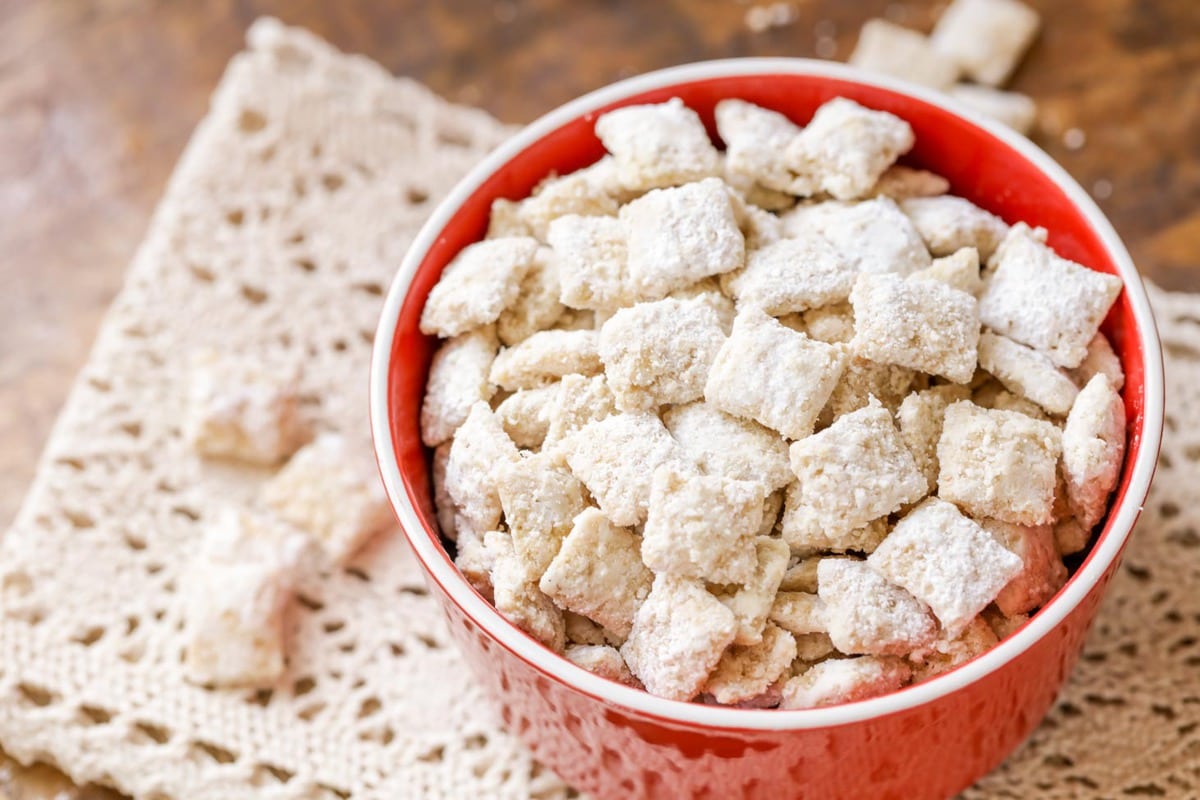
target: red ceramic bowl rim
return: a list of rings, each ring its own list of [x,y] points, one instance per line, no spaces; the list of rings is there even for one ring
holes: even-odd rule
[[[1013,660],[1058,626],[1098,583],[1120,555],[1147,495],[1158,457],[1164,413],[1162,355],[1150,304],[1138,273],[1118,235],[1088,194],[1049,156],[1023,136],[968,109],[940,93],[836,63],[793,58],[750,58],[702,62],[665,69],[623,80],[583,96],[548,113],[507,140],[466,175],[432,213],[408,251],[386,297],[374,344],[370,385],[370,415],[376,455],[388,497],[423,569],[464,613],[505,648],[541,672],[602,701],[671,721],[722,729],[763,730],[811,729],[853,723],[911,709],[964,688]],[[1075,205],[1099,237],[1122,277],[1132,310],[1145,368],[1142,443],[1125,496],[1110,514],[1107,531],[1069,585],[1022,628],[982,656],[934,680],[874,699],[823,708],[796,710],[749,710],[668,700],[596,676],[543,647],[507,621],[473,589],[443,554],[441,544],[425,532],[420,513],[408,498],[396,458],[389,420],[388,380],[394,337],[402,305],[419,265],[464,201],[514,156],[559,127],[594,110],[644,92],[703,80],[765,74],[791,74],[856,82],[939,106],[996,136],[1054,181]]]

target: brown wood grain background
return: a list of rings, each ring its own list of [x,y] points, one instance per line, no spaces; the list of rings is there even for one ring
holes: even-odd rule
[[[816,56],[819,34],[834,39],[836,59],[848,57],[863,21],[877,16],[927,31],[945,3],[938,0],[797,0],[794,22],[757,34],[744,24],[749,3],[735,0],[454,0],[439,2],[213,0],[146,2],[130,0],[0,0],[0,531],[15,512],[48,431],[141,236],[156,200],[228,59],[241,47],[246,26],[263,13],[309,28],[344,50],[366,54],[396,73],[417,77],[451,100],[481,106],[507,122],[526,122],[570,98],[631,74],[691,61],[738,56]],[[1039,127],[1032,137],[1096,196],[1146,275],[1168,289],[1200,290],[1200,2],[1191,0],[1025,0],[1043,14],[1043,31],[1012,83],[1039,103]],[[90,789],[77,793],[47,769],[23,770],[0,760],[0,800],[110,796]],[[1074,127],[1085,135],[1083,147],[1067,148],[1063,134]]]

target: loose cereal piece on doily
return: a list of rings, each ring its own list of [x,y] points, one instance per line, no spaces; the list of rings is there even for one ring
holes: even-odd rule
[[[983,323],[995,331],[1043,352],[1058,366],[1076,368],[1087,354],[1087,347],[1121,290],[1123,281],[1116,276],[1094,271],[1061,257],[1040,241],[1036,233],[1023,223],[1017,223],[1009,232],[989,262],[990,268],[979,303],[979,314]]]
[[[952,504],[937,498],[929,498],[903,517],[866,562],[870,567],[929,606],[949,636],[956,636],[1022,569],[1022,560],[998,542],[976,522],[965,516]]]
[[[678,441],[684,452],[705,474],[726,476],[737,480],[757,482],[764,496],[788,484],[793,478],[789,465],[787,443],[778,433],[749,420],[727,414],[710,403],[700,401],[665,409],[662,418],[673,437]]]
[[[780,591],[775,597],[767,617],[771,622],[796,635],[802,635],[827,632],[823,603],[818,595],[814,593]]]
[[[720,350],[710,370],[705,390],[705,400],[721,410],[734,415],[754,420],[793,439],[803,438],[811,433],[817,417],[845,369],[846,355],[841,348],[810,339],[805,335],[789,330],[757,308],[749,307],[739,313],[730,336]]]
[[[766,188],[793,194],[811,195],[815,188],[802,181],[797,186],[797,178],[783,162],[783,156],[791,142],[801,133],[801,128],[780,113],[760,107],[739,99],[721,100],[716,106],[715,115],[718,131],[726,146],[726,168],[729,173],[742,176]]]
[[[911,29],[878,18],[869,20],[863,25],[855,48],[848,60],[849,64],[871,71],[878,72],[944,91],[954,84],[960,74],[957,64],[934,49],[927,37]]]
[[[923,388],[927,383],[927,378],[913,370],[891,364],[880,364],[860,356],[853,356],[849,360],[841,381],[835,387],[828,402],[819,419],[819,425],[827,425],[844,415],[866,407],[873,396],[890,411],[895,412],[911,390]]]
[[[961,384],[969,382],[975,373],[980,328],[977,301],[971,295],[936,281],[908,281],[895,274],[860,274],[849,298],[855,314],[856,334],[850,346],[858,354],[881,364],[892,364],[933,374]]]
[[[959,401],[946,408],[942,433],[937,450],[939,465],[939,496],[958,505],[976,517],[992,517],[1016,524],[1031,525],[1045,524],[1051,522],[1056,478],[1056,464],[1062,449],[1061,432],[1052,424],[1012,411],[984,409],[968,401]]]
[[[821,236],[811,233],[806,236],[783,239],[749,253],[745,269],[731,275],[725,284],[739,305],[753,305],[774,316],[820,307],[847,300],[858,271]]]
[[[910,280],[932,280],[939,281],[978,298],[983,286],[983,282],[980,270],[980,261],[978,251],[973,247],[964,247],[947,256],[934,259],[930,267],[915,272],[908,276]]]
[[[995,599],[995,605],[1007,616],[1026,614],[1044,605],[1064,584],[1067,578],[1067,571],[1057,550],[1052,525],[1020,526],[996,520],[984,519],[979,521],[980,525],[1009,550],[1021,558],[1023,565],[1021,571],[1013,577]]]
[[[753,576],[739,585],[726,586],[714,590],[714,594],[734,613],[738,625],[734,644],[745,645],[756,644],[761,640],[763,628],[771,609],[789,558],[789,549],[781,540],[765,536],[757,536],[755,542],[757,564]]]
[[[1005,83],[1036,35],[1040,22],[1037,12],[1017,0],[954,0],[940,17],[931,35],[931,42],[936,50],[957,64],[966,75],[977,82],[991,86],[998,86]]]
[[[535,255],[531,267],[522,281],[518,296],[499,316],[496,327],[500,340],[506,345],[515,345],[539,331],[551,328],[561,316],[564,308],[559,299],[561,292],[558,274],[558,256],[550,247],[540,247]]]
[[[554,220],[549,226],[547,238],[557,257],[561,304],[577,309],[612,310],[632,303],[636,300],[628,270],[628,252],[625,228],[618,219],[610,217],[587,217],[576,215],[568,215]]]
[[[1029,133],[1036,119],[1037,105],[1029,96],[1016,92],[1003,91],[988,86],[960,83],[950,88],[947,94],[973,110],[1002,123],[1025,135]]]
[[[598,510],[589,508],[577,516],[571,530],[541,579],[540,587],[563,608],[587,617],[621,637],[629,635],[635,612],[648,595],[653,577],[641,559],[639,538],[628,529],[615,526]]]
[[[775,625],[767,624],[758,643],[746,645],[735,644],[729,647],[721,657],[705,685],[705,691],[709,693],[720,703],[728,705],[743,702],[762,695],[787,672],[796,655],[797,647],[793,636]]]
[[[896,413],[896,417],[902,439],[913,455],[916,465],[926,479],[931,492],[936,491],[939,469],[937,448],[942,432],[945,410],[949,404],[970,398],[970,392],[966,387],[953,384],[946,384],[912,393],[903,400]]]
[[[497,198],[491,203],[486,239],[496,239],[512,237],[527,237],[531,235],[531,231],[519,214],[520,203],[506,198]]]
[[[497,388],[489,379],[490,370],[499,346],[494,327],[489,325],[480,327],[444,341],[433,356],[421,409],[421,436],[425,446],[434,447],[449,439],[466,418],[472,406],[479,401],[490,401]]]
[[[535,449],[541,446],[546,437],[550,425],[551,413],[561,390],[561,383],[554,383],[547,386],[530,389],[519,390],[506,398],[496,406],[495,413],[505,431],[519,448]]]
[[[669,297],[680,301],[693,300],[712,309],[717,316],[722,332],[727,336],[731,329],[736,313],[735,301],[723,294],[718,278],[711,277],[672,292]]]
[[[513,391],[548,385],[566,375],[577,374],[588,376],[598,374],[603,367],[598,350],[599,337],[596,331],[570,331],[549,330],[536,333],[515,346],[502,349],[491,366],[489,380],[505,390]]]
[[[203,456],[234,459],[254,464],[273,465],[293,454],[309,437],[310,432],[299,411],[298,375],[292,371],[281,374],[264,369],[262,364],[248,357],[203,350],[192,356],[187,411],[184,423],[184,435],[193,448]]]
[[[998,217],[959,196],[945,195],[937,197],[914,198],[901,201],[900,207],[912,222],[924,242],[935,256],[948,256],[968,247],[976,248],[979,259],[986,261],[994,252],[1008,232],[1008,225]]]
[[[499,467],[496,484],[506,523],[511,534],[515,553],[532,580],[539,580],[572,527],[575,517],[587,507],[582,486],[557,454],[541,453],[524,457],[514,462]]]
[[[1006,337],[984,332],[980,337],[978,349],[979,366],[995,376],[998,381],[1011,391],[1029,399],[1053,415],[1064,416],[1071,408],[1079,391],[1069,377],[1044,354],[1016,342]]]
[[[604,365],[606,378],[620,409],[624,411],[654,411],[661,405],[692,402],[702,396],[710,365],[726,339],[715,311],[704,303],[667,298],[659,301],[642,303],[617,311],[602,327],[599,337],[599,355]]]
[[[1068,370],[1070,376],[1081,389],[1097,374],[1103,374],[1108,380],[1114,390],[1119,391],[1124,387],[1125,378],[1120,359],[1115,353],[1107,337],[1102,333],[1097,333],[1088,345],[1087,354],[1078,367]]]
[[[452,443],[448,441],[443,443],[434,449],[431,461],[431,478],[435,509],[439,528],[442,536],[452,541],[457,539],[457,527],[456,522],[457,510],[446,488],[446,466],[448,462]]]
[[[864,562],[845,558],[827,558],[821,560],[818,569],[819,596],[823,605],[823,616],[829,636],[837,650],[847,654],[902,655],[931,643],[937,632],[937,626],[927,607],[905,590],[888,582]]]
[[[745,258],[745,240],[737,224],[728,191],[721,179],[712,178],[674,188],[653,190],[621,208],[620,219],[627,233],[629,276],[638,295],[644,299],[656,299],[704,278],[742,268]]]
[[[630,106],[605,113],[596,122],[595,133],[614,159],[620,184],[626,189],[636,191],[680,185],[718,174],[720,167],[719,153],[711,142],[698,114],[676,97],[665,103]]]
[[[587,377],[580,375],[566,375],[560,383],[558,395],[549,409],[549,424],[542,448],[549,448],[558,444],[566,437],[590,423],[606,418],[616,413],[615,399],[604,376]]]
[[[617,201],[586,174],[576,174],[548,179],[539,185],[532,196],[520,202],[518,213],[533,235],[541,241],[546,241],[548,228],[554,219],[571,214],[583,216],[615,216],[618,209]]]
[[[630,636],[620,650],[630,669],[651,694],[675,700],[690,700],[698,694],[735,636],[737,624],[733,614],[698,581],[658,574],[646,600],[637,611]]]
[[[575,665],[606,679],[640,688],[640,684],[630,671],[617,649],[607,644],[595,645],[583,645],[573,644],[566,647],[564,656]]]
[[[790,449],[791,466],[799,480],[789,495],[783,523],[783,537],[794,550],[821,546],[825,541],[862,527],[897,510],[903,505],[917,501],[927,493],[927,485],[897,430],[890,413],[875,400],[867,407],[841,417],[825,430],[793,443]]]
[[[919,169],[898,164],[894,164],[886,170],[869,193],[869,197],[889,197],[898,202],[911,198],[940,196],[949,191],[950,185],[946,178],[930,171]]]
[[[326,433],[302,448],[262,488],[263,502],[283,519],[311,534],[334,562],[342,562],[351,556],[372,536],[392,524],[393,517],[375,465],[368,450],[356,450],[339,434]]]
[[[654,571],[721,584],[743,584],[752,578],[757,566],[755,535],[761,522],[762,496],[757,482],[739,481],[720,475],[700,475],[689,465],[664,465],[652,473],[648,516],[645,524],[642,554],[646,564]]]
[[[999,638],[982,615],[974,618],[956,636],[950,636],[944,631],[929,647],[910,654],[908,660],[912,667],[914,682],[918,683],[930,679],[961,665],[988,651],[999,642]]]
[[[782,691],[783,695],[780,708],[787,709],[813,708],[863,700],[892,692],[902,687],[910,678],[911,670],[903,660],[893,657],[862,656],[853,658],[831,659],[816,664],[786,682]]]
[[[826,192],[839,200],[857,199],[866,195],[896,158],[910,149],[914,142],[913,130],[907,122],[889,113],[866,108],[848,99],[839,97],[829,101],[818,108],[812,120],[785,152],[785,162],[797,175],[810,181],[815,189]]]
[[[589,424],[571,434],[562,444],[568,463],[596,500],[601,510],[617,525],[636,525],[645,521],[651,494],[649,477],[661,466],[672,465],[683,469],[688,467],[681,450],[657,416],[648,413],[613,415]]]
[[[506,619],[553,651],[561,653],[565,646],[565,625],[562,612],[538,586],[536,579],[532,578],[516,555],[511,537],[504,532],[490,531],[484,537],[485,547],[494,554],[491,575],[495,607]]]
[[[503,310],[516,300],[523,280],[533,263],[538,246],[537,240],[529,237],[507,237],[487,240],[466,246],[448,265],[427,298],[419,326],[423,333],[447,337],[455,336],[476,327],[496,321]]]
[[[1125,448],[1125,408],[1120,396],[1103,374],[1096,374],[1080,392],[1067,418],[1062,435],[1062,462],[1068,501],[1081,525],[1089,531],[1103,517],[1109,495],[1118,479]]]
[[[779,591],[814,593],[818,592],[818,581],[817,572],[819,565],[823,558],[813,556],[801,557],[792,556],[779,584]]]
[[[810,212],[806,220],[796,222],[800,229],[792,235],[798,235],[806,230],[815,231],[828,240],[850,265],[861,272],[876,273],[894,272],[905,276],[930,266],[931,258],[925,244],[912,222],[889,197],[881,197],[850,205],[824,203],[814,207],[827,210]]]
[[[464,525],[478,536],[495,528],[499,524],[502,509],[496,489],[496,471],[499,466],[516,461],[519,457],[518,450],[486,403],[480,401],[473,406],[466,420],[454,437],[446,466],[445,487],[458,512],[456,523],[460,533]]]

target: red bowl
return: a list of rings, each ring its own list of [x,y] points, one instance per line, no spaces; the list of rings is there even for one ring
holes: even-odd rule
[[[524,129],[484,160],[440,204],[409,250],[388,295],[374,346],[370,396],[376,455],[391,503],[441,605],[463,654],[498,706],[505,725],[572,786],[598,797],[944,798],[955,794],[998,765],[1040,722],[1078,658],[1083,641],[1145,499],[1157,460],[1163,417],[1162,359],[1152,312],[1140,278],[1116,233],[1090,198],[1066,172],[1029,141],[935,93],[836,64],[796,59],[744,59],[687,65],[625,80],[569,103]],[[803,125],[821,103],[838,95],[908,119],[917,137],[908,162],[947,176],[954,191],[1007,220],[1044,226],[1057,253],[1125,280],[1123,292],[1104,324],[1128,376],[1124,394],[1130,433],[1126,464],[1103,530],[1069,582],[1025,627],[974,661],[929,681],[880,698],[819,709],[785,711],[736,709],[667,700],[597,677],[551,652],[506,621],[460,576],[439,540],[430,498],[428,456],[418,436],[419,409],[435,340],[418,332],[418,320],[427,295],[447,263],[462,247],[483,237],[493,198],[524,198],[543,177],[589,165],[604,153],[592,130],[597,115],[614,107],[679,97],[703,117],[713,134],[714,103],[735,96],[781,112]]]

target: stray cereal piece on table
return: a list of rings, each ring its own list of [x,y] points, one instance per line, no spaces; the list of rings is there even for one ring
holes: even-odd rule
[[[901,519],[891,533],[867,559],[868,566],[928,605],[949,637],[957,636],[999,593],[1022,569],[1021,558],[1009,551],[977,523],[964,515],[952,504],[937,498],[929,498]]]
[[[620,651],[630,669],[651,694],[675,700],[690,700],[699,694],[727,648],[734,641],[737,625],[734,614],[705,589],[701,582],[661,574],[655,577],[649,596],[637,611],[630,635]]]
[[[733,704],[747,701],[762,695],[786,673],[796,656],[797,648],[795,639],[791,634],[772,624],[767,624],[758,643],[747,645],[734,644],[724,652],[703,689],[715,698],[718,703]]]
[[[755,544],[757,563],[753,576],[740,584],[721,587],[712,591],[734,614],[738,625],[734,643],[740,645],[756,644],[761,640],[763,628],[770,612],[789,558],[789,548],[781,540],[765,536],[757,536]]]
[[[1030,400],[1051,414],[1062,417],[1069,413],[1079,391],[1070,378],[1045,355],[1008,338],[984,331],[979,340],[979,366],[995,376],[998,381],[1011,391]]]
[[[868,21],[862,26],[856,46],[847,63],[867,70],[886,74],[943,91],[955,83],[959,75],[959,68],[957,64],[937,51],[925,36],[915,31],[876,17]]]
[[[987,86],[961,83],[950,88],[947,94],[973,110],[1002,123],[1027,136],[1036,121],[1037,105],[1028,95],[1016,92],[1004,91]]]
[[[1038,13],[1017,0],[954,0],[942,14],[930,35],[933,47],[957,64],[968,77],[987,86],[999,86],[1006,82],[1037,33],[1040,22]]]
[[[1062,435],[1062,463],[1068,502],[1078,521],[1087,531],[1093,528],[1104,515],[1108,497],[1118,480],[1125,447],[1125,408],[1120,396],[1103,374],[1096,374],[1080,392],[1067,418]]]
[[[720,169],[719,153],[709,140],[707,132],[697,113],[683,104],[678,97],[661,104],[629,106],[605,113],[595,123],[595,133],[613,157],[619,182],[624,189],[638,191],[684,184],[718,174]]]
[[[840,200],[860,199],[869,192],[887,168],[900,156],[913,147],[914,135],[911,127],[906,121],[889,113],[866,108],[848,99],[839,97],[824,103],[817,111],[809,124],[788,148],[785,154],[785,164],[801,178],[809,180],[816,190],[823,191]]]
[[[489,381],[489,374],[499,346],[494,327],[489,325],[477,328],[444,341],[433,356],[422,404],[420,421],[422,441],[426,446],[435,447],[450,439],[454,432],[465,420],[472,406],[479,401],[490,401],[497,388]]]
[[[595,375],[602,371],[603,366],[598,351],[599,335],[594,331],[569,331],[548,330],[535,333],[515,346],[502,349],[492,364],[489,378],[491,382],[509,391],[545,386],[569,374]]]
[[[496,487],[496,471],[499,466],[517,461],[520,457],[516,446],[504,431],[499,421],[486,403],[480,401],[473,406],[466,420],[455,434],[446,465],[445,488],[458,513],[456,524],[460,536],[464,526],[478,536],[495,529],[499,523],[502,510]]]
[[[516,555],[509,534],[490,530],[484,537],[485,546],[493,555],[493,565],[491,573],[495,608],[509,621],[554,652],[562,653],[565,647],[565,624],[562,612],[547,595],[542,592]]]
[[[481,241],[467,246],[445,268],[438,282],[428,294],[420,323],[422,333],[451,337],[497,320],[503,311],[517,299],[524,278],[532,266],[538,247],[538,241],[530,237],[507,237]]]
[[[1009,229],[1006,223],[996,216],[961,197],[950,195],[907,199],[900,202],[901,210],[907,215],[934,256],[945,257],[968,247],[976,248],[980,260],[987,261],[1005,237]]]
[[[902,687],[910,679],[911,669],[903,660],[895,657],[861,656],[860,657],[831,659],[815,664],[802,673],[790,679],[783,687],[780,708],[787,709],[813,708],[863,700],[892,692]]]
[[[864,562],[845,558],[827,558],[821,560],[818,569],[819,596],[823,606],[823,616],[830,638],[837,650],[847,654],[902,655],[932,643],[937,633],[937,625],[926,606],[903,589],[888,582]]]

